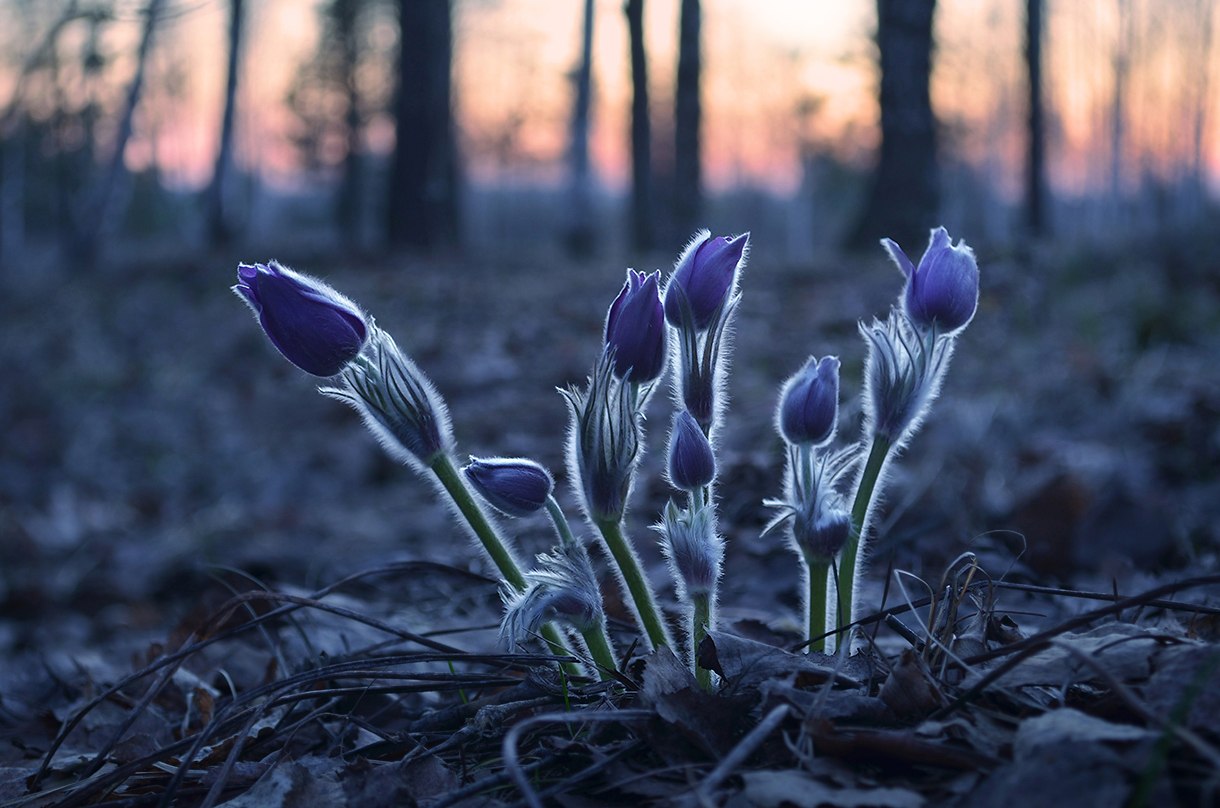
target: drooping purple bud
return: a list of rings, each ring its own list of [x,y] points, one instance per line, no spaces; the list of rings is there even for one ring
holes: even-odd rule
[[[614,350],[614,375],[631,382],[642,383],[657,379],[663,370],[667,345],[663,310],[659,292],[660,272],[649,275],[628,269],[627,279],[621,291],[609,309],[605,325],[605,341],[608,350]]]
[[[828,564],[836,557],[850,535],[851,527],[851,517],[845,510],[816,508],[798,511],[794,516],[791,527],[793,540],[810,564]]]
[[[693,416],[685,410],[681,410],[675,416],[669,444],[668,472],[670,480],[675,487],[689,491],[703,488],[711,483],[716,473],[716,465],[712,446]]]
[[[979,271],[973,251],[963,242],[953,245],[945,228],[939,227],[932,231],[929,245],[916,268],[896,243],[889,239],[882,239],[882,244],[908,280],[902,300],[906,314],[915,325],[924,331],[935,330],[940,334],[948,334],[968,325],[977,308],[979,293]]]
[[[359,354],[367,339],[368,327],[364,316],[356,305],[323,282],[300,274],[272,261],[267,264],[238,264],[238,284],[232,288],[255,312],[265,333],[282,355],[305,372],[321,377],[333,377]]]
[[[728,239],[722,236],[711,238],[707,231],[702,231],[682,254],[666,289],[665,302],[665,315],[671,326],[682,327],[682,306],[688,306],[696,329],[702,331],[710,326],[717,310],[726,302],[731,293],[737,271],[743,260],[749,241],[749,232]]]
[[[522,458],[492,458],[482,459],[471,457],[470,463],[463,469],[464,476],[490,505],[509,516],[527,516],[545,507],[554,487],[553,478],[546,469],[534,461]]]
[[[834,433],[837,420],[839,388],[839,373],[840,363],[837,357],[828,356],[819,360],[811,356],[802,368],[786,382],[782,389],[777,419],[779,430],[784,439],[793,445],[808,445],[819,446],[829,441]]]

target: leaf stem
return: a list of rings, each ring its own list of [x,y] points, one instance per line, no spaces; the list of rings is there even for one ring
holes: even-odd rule
[[[808,610],[807,651],[812,652],[822,652],[825,648],[826,617],[829,606],[827,597],[829,566],[826,561],[814,561],[806,555],[804,559],[808,578]]]

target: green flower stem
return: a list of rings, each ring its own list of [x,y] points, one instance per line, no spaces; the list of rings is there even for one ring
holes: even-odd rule
[[[825,650],[825,637],[821,637],[826,632],[826,617],[828,605],[827,594],[829,566],[826,561],[815,561],[806,556],[805,561],[808,577],[808,643],[807,650],[811,652],[821,652]]]
[[[692,654],[692,664],[698,686],[709,693],[712,689],[711,672],[697,664],[699,646],[706,634],[711,622],[711,595],[705,592],[692,595],[693,609],[691,634]]]
[[[617,665],[611,643],[604,624],[603,623],[582,633],[589,650],[598,669],[598,675],[603,680],[610,680],[617,669]]]
[[[624,533],[620,521],[597,520],[596,524],[625,582],[639,618],[641,626],[652,646],[674,646],[656,605],[655,599]]]
[[[559,536],[562,546],[577,546],[579,543],[572,532],[566,517],[554,496],[548,496],[546,506],[555,528]]]
[[[612,679],[612,672],[618,670],[613,651],[613,646],[606,630],[603,617],[603,622],[595,628],[581,632],[598,669],[598,675],[604,680]],[[579,547],[582,554],[584,550],[572,532],[568,521],[556,499],[552,496],[548,496],[546,506],[562,545],[569,547]]]
[[[518,592],[526,590],[526,581],[519,566],[485,515],[460,475],[451,458],[446,453],[440,453],[428,465],[450,496],[505,580]],[[570,656],[571,652],[557,629],[550,623],[542,625],[540,632],[552,653],[558,656]],[[569,675],[580,675],[580,667],[572,663],[564,663],[563,667]]]
[[[854,582],[859,562],[858,549],[866,527],[866,522],[875,489],[891,447],[890,440],[880,436],[874,437],[852,508],[852,529],[842,553],[838,574],[838,604],[842,604],[842,608],[836,610],[840,632],[857,617],[853,612]],[[846,620],[844,612],[848,613]]]

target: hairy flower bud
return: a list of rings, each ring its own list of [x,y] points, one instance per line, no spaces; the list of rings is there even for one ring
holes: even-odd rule
[[[902,442],[918,428],[939,391],[953,349],[954,337],[944,335],[936,336],[932,331],[919,333],[903,312],[894,307],[885,321],[874,320],[871,325],[860,324],[859,328],[869,347],[865,371],[864,408],[869,432],[894,444]]]
[[[669,443],[668,472],[670,480],[675,487],[689,491],[703,488],[711,483],[716,473],[716,465],[713,449],[707,437],[690,413],[685,410],[681,410],[676,413]]]
[[[272,260],[269,264],[238,264],[238,284],[231,288],[253,309],[269,339],[285,358],[307,373],[321,377],[335,376],[359,354],[367,339],[368,327],[364,316],[355,304],[322,281],[297,273]]]
[[[406,462],[417,461],[427,466],[440,454],[452,452],[453,442],[447,409],[441,397],[425,374],[402,352],[388,333],[371,324],[369,342],[364,355],[345,366],[339,376],[340,386],[321,388],[320,392],[350,405],[360,413],[365,423],[391,455]]]
[[[537,632],[542,623],[552,619],[560,620],[583,632],[591,630],[605,622],[600,588],[585,549],[578,544],[557,548],[553,555],[538,555],[540,567],[525,574],[527,589],[520,593],[506,588],[502,592],[507,607],[500,629],[501,644],[512,650]]]
[[[749,242],[749,232],[729,239],[719,236],[712,238],[705,229],[699,233],[680,257],[667,287],[664,303],[666,319],[675,327],[682,327],[682,307],[689,307],[693,323],[698,330],[705,330],[712,324],[717,310],[727,303],[732,291],[738,269],[741,264]]]
[[[592,521],[618,522],[625,511],[640,450],[640,435],[637,420],[638,416],[629,385],[614,379],[612,358],[604,353],[596,365],[585,389],[570,388],[560,391],[570,406],[571,424],[568,440],[568,465],[571,478],[579,483],[578,491],[586,514]]]
[[[803,368],[791,377],[782,388],[777,416],[777,423],[780,434],[790,444],[819,446],[827,443],[833,436],[837,422],[840,362],[837,357],[829,356],[819,360],[814,357],[809,358]]]
[[[829,564],[838,554],[849,537],[851,530],[851,518],[846,509],[818,509],[803,509],[794,513],[790,528],[793,541],[811,564]]]
[[[709,503],[690,511],[681,509],[671,501],[665,509],[661,523],[654,528],[662,535],[661,545],[679,589],[679,596],[685,600],[692,595],[713,593],[720,577],[724,551],[724,540],[717,534],[713,507]]]
[[[652,381],[660,376],[664,366],[667,342],[663,310],[659,294],[660,272],[649,275],[628,269],[627,279],[622,289],[608,311],[605,327],[605,342],[614,359],[614,375],[629,381],[639,383]]]
[[[490,505],[509,516],[527,516],[545,507],[554,487],[553,478],[545,468],[534,461],[522,458],[492,458],[482,459],[471,457],[470,462],[463,470],[464,476]]]
[[[903,300],[905,313],[920,330],[934,330],[939,334],[947,334],[959,330],[970,322],[977,308],[979,293],[979,271],[973,251],[963,242],[953,245],[945,228],[939,227],[932,231],[929,245],[916,268],[896,243],[889,239],[883,239],[882,244],[907,279]]]

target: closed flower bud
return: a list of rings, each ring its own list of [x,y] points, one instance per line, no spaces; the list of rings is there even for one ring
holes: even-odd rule
[[[664,510],[662,522],[654,527],[662,536],[661,548],[669,563],[682,601],[693,595],[714,593],[721,574],[724,551],[724,540],[717,534],[714,510],[710,504],[691,510],[681,509],[671,501]]]
[[[253,309],[269,339],[285,358],[304,371],[318,377],[329,377],[337,374],[360,353],[367,339],[368,329],[364,316],[355,304],[321,281],[299,274],[273,261],[268,264],[238,264],[238,284],[231,288]]]
[[[837,419],[840,363],[837,357],[829,356],[819,360],[811,356],[802,369],[786,382],[781,392],[777,421],[780,433],[790,444],[818,446],[828,442],[834,434]]]
[[[520,458],[500,458],[480,459],[472,457],[470,462],[463,470],[464,476],[490,505],[509,516],[527,516],[545,507],[554,487],[553,479],[546,469],[534,461]]]
[[[729,239],[722,236],[711,238],[709,231],[701,231],[680,257],[666,290],[665,313],[667,319],[674,327],[681,327],[683,322],[682,309],[688,307],[696,329],[705,331],[712,323],[717,311],[730,297],[738,268],[742,261],[749,242],[749,232]]]
[[[649,275],[628,269],[627,281],[609,310],[605,325],[605,341],[614,358],[614,374],[618,377],[634,383],[649,382],[659,377],[664,367],[667,338],[659,290],[660,272]]]
[[[976,311],[979,294],[979,271],[973,251],[961,241],[955,246],[944,228],[938,227],[932,231],[929,245],[916,268],[896,243],[884,238],[881,243],[907,278],[903,301],[906,314],[917,327],[923,330],[934,330],[939,334],[946,334],[959,330],[969,323]]]
[[[850,535],[851,529],[851,520],[847,510],[808,508],[795,512],[791,525],[792,539],[810,564],[829,564],[838,554]]]
[[[525,573],[527,588],[523,593],[506,588],[501,592],[507,605],[501,625],[500,638],[503,647],[514,649],[535,634],[545,621],[558,620],[583,632],[592,630],[605,622],[600,588],[586,552],[581,545],[559,547],[552,555],[538,555],[539,568]]]
[[[689,491],[703,488],[711,483],[716,473],[715,458],[711,444],[698,424],[689,412],[681,410],[675,416],[669,444],[668,472],[670,480],[675,487]]]

